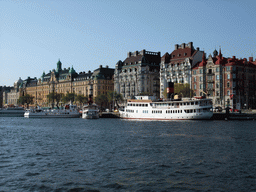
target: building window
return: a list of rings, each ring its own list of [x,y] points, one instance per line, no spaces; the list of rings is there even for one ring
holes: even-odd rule
[[[203,76],[200,76],[200,80],[202,83],[203,79]]]
[[[230,91],[228,89],[227,93],[228,97],[230,95]]]
[[[200,74],[203,74],[203,69],[200,69]]]
[[[217,67],[216,70],[216,72],[219,72],[219,67]]]
[[[219,80],[219,75],[216,75],[216,80]]]
[[[194,84],[194,90],[196,90],[196,84]]]
[[[227,79],[230,79],[230,74],[227,74]]]
[[[229,89],[230,85],[230,82],[227,82],[227,86]]]
[[[200,89],[203,89],[203,84],[200,84]]]
[[[194,82],[196,82],[196,77],[194,77]]]
[[[220,95],[218,90],[216,93],[216,96],[219,96]]]
[[[194,69],[193,74],[196,75],[197,71],[195,70]]]
[[[216,83],[216,88],[219,88],[219,83]]]

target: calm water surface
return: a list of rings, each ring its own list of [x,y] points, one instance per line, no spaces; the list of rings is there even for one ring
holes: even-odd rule
[[[74,119],[44,119],[6,118],[0,117],[0,191],[256,191],[256,121],[173,121],[169,122],[155,121],[131,121],[116,119],[100,119],[96,120]]]

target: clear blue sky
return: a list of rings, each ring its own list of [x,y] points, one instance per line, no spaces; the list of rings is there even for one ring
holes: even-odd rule
[[[240,58],[256,57],[256,27],[255,0],[153,0],[54,0],[0,0],[0,64],[1,68],[0,85],[12,86],[19,77],[25,80],[28,76],[40,78],[44,70],[47,73],[56,67],[56,63],[61,60],[63,69],[73,66],[77,72],[90,70],[92,71],[102,65],[114,68],[118,60],[124,60],[129,52],[139,51],[143,49],[156,52],[160,51],[162,55],[167,52],[173,52],[175,44],[193,42],[195,48],[199,47],[208,55],[221,46],[223,56],[230,57],[234,55]]]

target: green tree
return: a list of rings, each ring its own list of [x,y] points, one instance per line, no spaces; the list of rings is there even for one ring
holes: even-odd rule
[[[75,101],[79,103],[81,105],[82,105],[88,102],[88,97],[84,96],[80,94],[75,97]]]
[[[178,93],[177,94],[182,96],[183,97],[189,97],[193,96],[193,90],[190,89],[190,85],[188,84],[175,83],[174,86],[174,93]]]
[[[47,95],[48,101],[48,102],[52,104],[52,109],[54,107],[54,103],[56,103],[57,108],[58,107],[61,100],[62,100],[63,94],[64,93],[60,93],[52,92]]]
[[[107,94],[108,102],[111,103],[113,102],[113,98],[114,100],[115,106],[116,104],[119,109],[119,107],[118,103],[125,101],[123,99],[123,98],[122,94],[118,94],[117,92],[113,91],[108,91]]]
[[[67,93],[67,94],[62,96],[62,99],[61,99],[63,103],[67,103],[71,101],[72,102],[76,101],[75,100],[76,94],[74,93]]]
[[[25,96],[20,96],[18,100],[18,103],[24,105],[26,104],[27,106],[27,108],[29,108],[29,104],[33,104],[33,101],[34,97],[28,94],[23,95]]]
[[[104,105],[104,107],[108,106],[108,99],[106,95],[105,94],[102,94],[98,95],[95,99],[95,103],[100,106],[101,106],[101,109]]]
[[[163,92],[164,99],[167,99],[167,88],[165,88]]]

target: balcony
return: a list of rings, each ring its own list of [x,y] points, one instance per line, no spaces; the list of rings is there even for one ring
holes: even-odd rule
[[[210,87],[211,88],[207,88],[207,91],[214,91],[214,88]]]
[[[214,80],[207,80],[207,83],[214,83]]]

